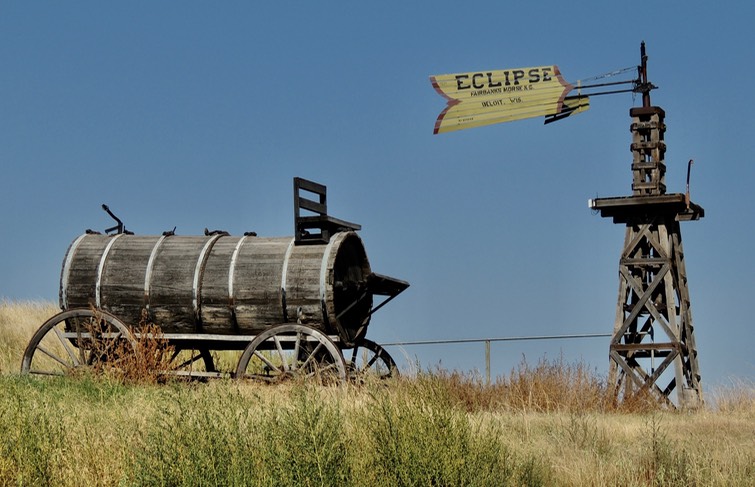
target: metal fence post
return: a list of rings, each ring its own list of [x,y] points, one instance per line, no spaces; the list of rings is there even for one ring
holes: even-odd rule
[[[491,340],[485,340],[485,351],[486,381],[486,385],[490,385],[491,381],[490,357],[490,346]]]

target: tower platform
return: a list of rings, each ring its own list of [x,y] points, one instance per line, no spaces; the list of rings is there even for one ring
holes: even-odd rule
[[[688,202],[687,195],[679,193],[656,195],[597,198],[588,200],[588,207],[600,212],[602,217],[612,218],[614,222],[624,224],[645,219],[651,215],[675,215],[676,221],[688,221],[699,220],[705,216],[704,208],[692,202]]]

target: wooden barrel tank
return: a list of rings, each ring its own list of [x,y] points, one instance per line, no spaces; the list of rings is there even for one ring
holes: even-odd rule
[[[120,233],[115,235],[84,234],[75,240],[66,253],[61,274],[60,303],[63,310],[92,306],[109,312],[128,324],[135,325],[143,321],[143,317],[160,327],[164,333],[199,333],[255,335],[275,324],[299,321],[349,342],[365,332],[372,304],[372,295],[364,292],[366,280],[371,271],[362,240],[354,231],[336,233],[326,244],[295,245],[294,237],[270,238],[251,236],[210,235],[206,236],[140,236]]]

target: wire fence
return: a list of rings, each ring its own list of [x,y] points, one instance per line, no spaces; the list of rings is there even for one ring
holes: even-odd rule
[[[510,337],[488,338],[456,339],[428,340],[382,343],[382,347],[399,346],[428,345],[457,344],[462,343],[485,343],[485,371],[486,383],[490,384],[491,380],[490,353],[490,346],[492,342],[519,341],[552,340],[575,339],[600,338],[611,337],[611,333],[594,333],[592,334],[545,335]]]

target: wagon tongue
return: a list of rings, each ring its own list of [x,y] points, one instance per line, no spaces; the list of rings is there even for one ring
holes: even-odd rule
[[[360,301],[369,295],[387,296],[388,297],[368,312],[369,317],[402,292],[409,287],[409,283],[402,280],[374,273],[370,273],[364,281],[339,281],[335,283],[334,287],[341,291],[359,291],[361,295],[353,302],[343,310],[340,313],[337,318],[341,317]]]
[[[386,296],[393,298],[409,287],[409,283],[405,281],[390,277],[374,273],[370,273],[365,280],[355,280],[335,281],[334,288],[340,291],[360,291],[368,294]]]

